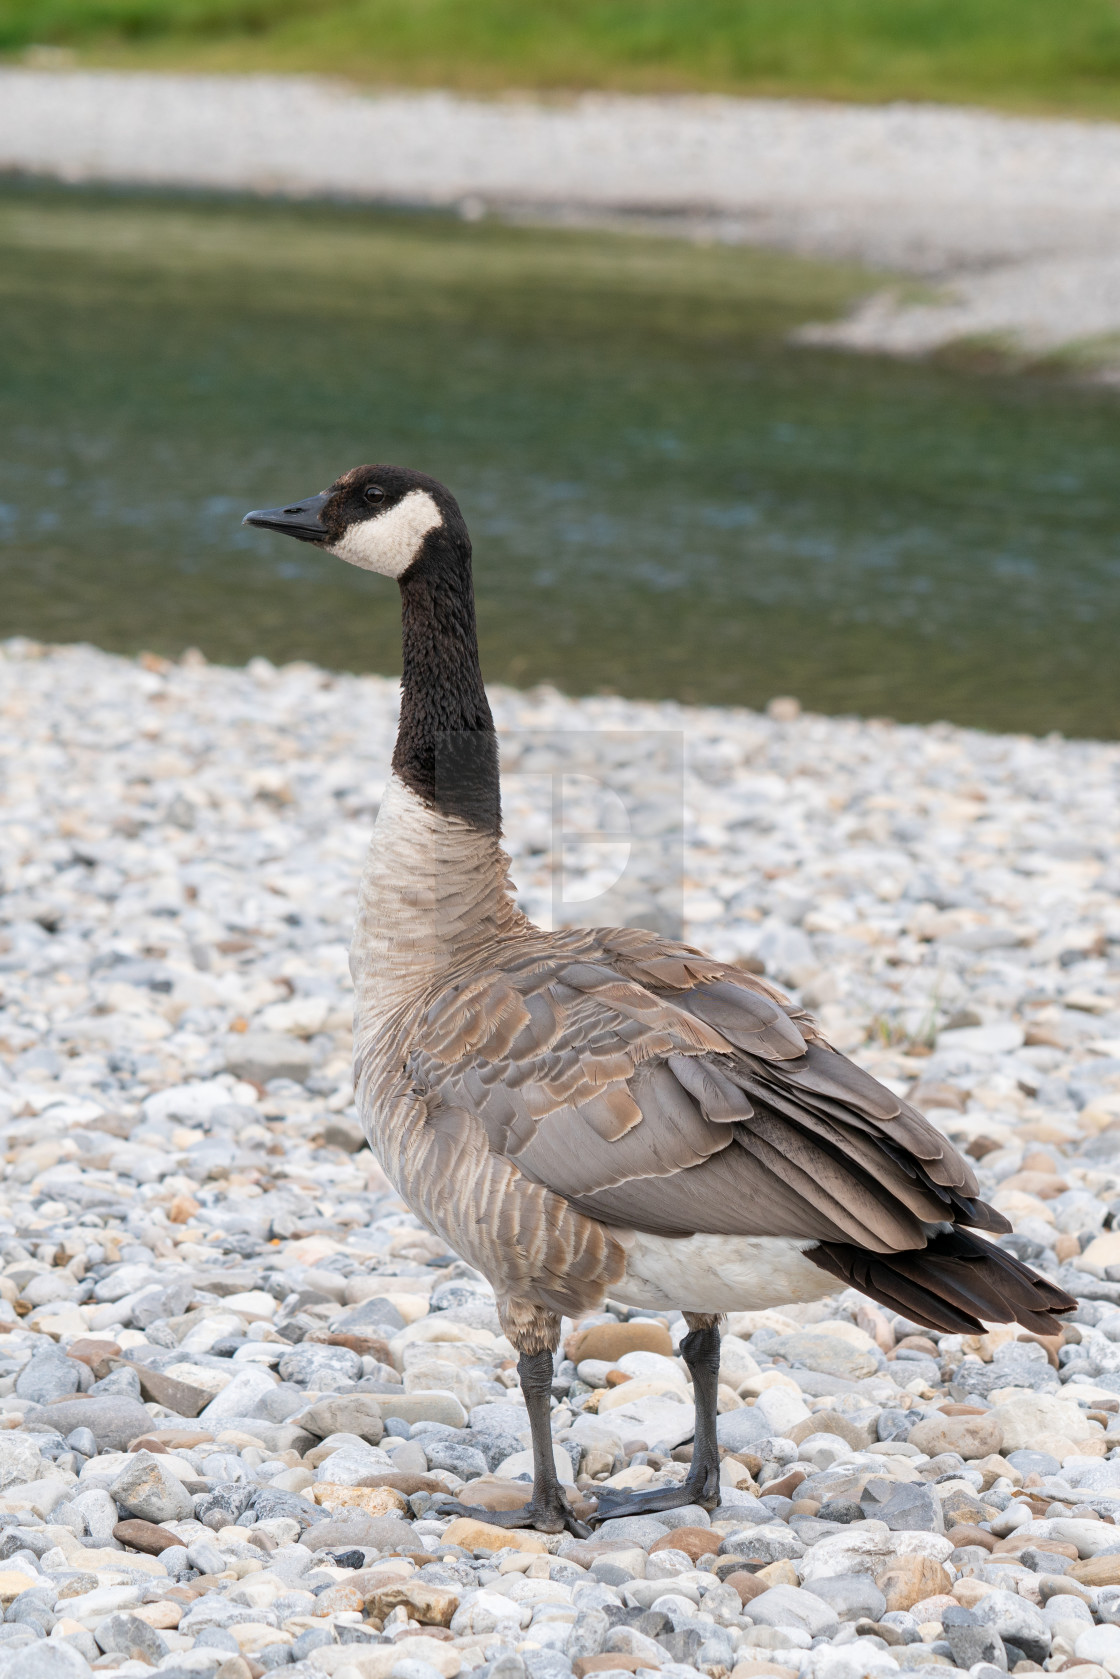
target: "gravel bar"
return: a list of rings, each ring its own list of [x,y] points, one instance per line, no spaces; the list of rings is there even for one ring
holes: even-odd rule
[[[352,1103],[347,929],[396,727],[397,683],[257,660],[242,671],[15,642],[0,648],[0,1125],[0,1679],[84,1679],[91,1672],[254,1679],[276,1667],[294,1679],[586,1679],[587,1674],[674,1679],[887,1679],[919,1667],[979,1678],[1077,1668],[1077,1679],[1120,1675],[1120,1221],[1120,746],[808,716],[780,700],[765,714],[493,690],[499,730],[683,731],[686,743],[688,937],[772,975],[818,1013],[836,1042],[924,1110],[976,1160],[983,1192],[1016,1226],[1002,1241],[1079,1297],[1063,1334],[1045,1341],[1002,1325],[976,1337],[931,1333],[850,1293],[805,1307],[732,1314],[722,1343],[720,1506],[609,1521],[586,1542],[441,1514],[448,1493],[495,1511],[526,1499],[528,1425],[488,1285],[403,1207],[365,1146]],[[554,1383],[553,1438],[572,1501],[589,1511],[596,1487],[658,1487],[685,1478],[693,1418],[678,1317],[607,1304],[565,1332]],[[509,843],[526,908],[539,912],[552,890],[540,815],[516,776],[506,790]]]
[[[807,254],[846,258],[945,280],[946,294],[932,306],[886,291],[849,321],[816,330],[816,342],[916,355],[953,339],[1002,333],[1040,350],[1120,330],[1120,124],[1005,116],[971,109],[901,104],[865,107],[794,101],[597,95],[547,103],[515,96],[488,102],[442,93],[366,93],[310,78],[0,69],[0,169],[62,178],[417,204],[576,218],[654,218],[671,230],[787,247]]]

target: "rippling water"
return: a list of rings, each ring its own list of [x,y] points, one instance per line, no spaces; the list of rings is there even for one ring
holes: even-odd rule
[[[364,210],[168,200],[12,185],[0,191],[0,412],[5,442],[0,461],[0,632],[175,653],[194,643],[216,660],[305,658],[348,669],[397,669],[396,591],[308,550],[239,527],[243,510],[314,491],[358,460],[390,459],[434,472],[457,492],[473,532],[485,666],[491,680],[751,705],[790,692],[814,709],[1107,736],[1120,735],[1120,424],[1117,395],[1058,382],[846,357],[790,346],[790,328],[843,307],[867,277],[777,256],[640,238],[522,229]]]

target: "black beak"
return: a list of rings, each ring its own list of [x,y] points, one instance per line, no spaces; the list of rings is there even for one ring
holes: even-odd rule
[[[322,510],[330,498],[330,491],[325,492],[288,506],[251,511],[243,517],[243,524],[280,532],[306,542],[321,543],[330,536],[320,517]]]

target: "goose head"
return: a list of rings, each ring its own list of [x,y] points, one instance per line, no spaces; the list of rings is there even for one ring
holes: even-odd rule
[[[417,471],[383,464],[357,466],[339,477],[327,490],[287,505],[248,512],[241,523],[281,533],[315,545],[352,565],[400,581],[423,569],[423,562],[470,550],[465,524],[455,498],[439,481]]]

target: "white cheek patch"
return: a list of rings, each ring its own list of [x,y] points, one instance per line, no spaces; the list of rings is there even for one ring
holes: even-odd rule
[[[398,580],[417,558],[427,534],[442,524],[442,514],[429,492],[417,489],[410,492],[392,508],[372,518],[351,525],[337,544],[328,551],[351,564]]]

